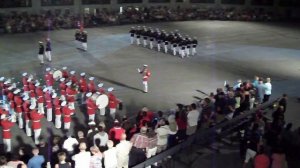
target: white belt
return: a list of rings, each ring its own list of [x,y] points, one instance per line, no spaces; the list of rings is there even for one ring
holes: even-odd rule
[[[45,101],[48,102],[52,102],[50,101]]]
[[[35,122],[40,122],[40,120],[36,121],[32,121]]]
[[[70,117],[70,115],[65,115],[65,117]]]
[[[88,109],[94,109],[89,107],[88,107]]]
[[[8,129],[4,130],[2,131],[11,131]]]

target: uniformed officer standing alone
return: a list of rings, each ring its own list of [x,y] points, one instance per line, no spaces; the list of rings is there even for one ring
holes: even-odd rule
[[[43,42],[39,41],[39,46],[38,59],[40,60],[40,64],[44,64],[44,55],[45,51],[44,47]]]

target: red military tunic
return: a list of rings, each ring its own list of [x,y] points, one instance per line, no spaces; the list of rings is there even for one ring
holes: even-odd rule
[[[73,84],[77,84],[78,82],[78,80],[76,76],[74,75],[73,74],[70,78],[70,80],[71,80]]]
[[[92,115],[96,113],[97,106],[95,102],[90,98],[89,98],[86,100],[87,110],[88,115]]]
[[[11,137],[11,133],[10,129],[13,127],[14,123],[10,121],[5,119],[6,120],[2,120],[1,123],[2,130],[3,134],[2,132],[3,139],[11,139],[12,135]]]
[[[22,80],[24,93],[25,92],[29,91],[29,87],[28,84],[30,83],[27,82],[28,78],[27,77],[23,77]]]
[[[10,103],[10,107],[11,109],[15,109],[14,96],[14,95],[10,90],[7,95],[9,103]]]
[[[101,87],[101,88],[98,89],[98,92],[102,94],[105,94],[105,89]]]
[[[4,114],[8,115],[9,113],[4,109],[0,108],[0,117],[3,113]]]
[[[109,102],[109,106],[108,104],[109,108],[113,108],[114,109],[115,107],[116,109],[119,103],[118,99],[113,95],[115,94],[110,93],[108,94]]]
[[[61,95],[65,96],[66,94],[66,90],[67,86],[66,86],[65,82],[61,82],[59,85]]]
[[[37,102],[40,103],[44,103],[44,97],[43,92],[41,88],[42,87],[37,87],[36,90],[37,98],[38,96]]]
[[[16,95],[14,97],[14,102],[16,106],[15,111],[17,113],[22,113],[22,104],[23,102],[20,96]]]
[[[32,110],[31,111],[30,116],[32,120],[32,129],[34,130],[41,129],[41,124],[40,120],[45,116],[42,114],[38,113],[36,109]]]
[[[72,87],[67,87],[66,91],[67,97],[67,101],[72,103],[75,102],[75,97],[77,93],[77,91],[76,90],[71,88]]]
[[[53,86],[54,80],[53,75],[49,72],[45,74],[45,79],[47,87],[48,86]]]
[[[151,74],[150,70],[146,69],[143,71],[143,81],[148,81],[151,75]]]
[[[69,75],[67,71],[65,70],[63,70],[62,73],[63,78],[68,79]]]
[[[45,93],[46,107],[48,109],[52,109],[52,99],[51,95],[48,91]]]
[[[28,85],[30,92],[35,92],[35,84],[34,86],[33,82],[28,82]]]
[[[93,80],[90,80],[88,84],[88,88],[89,92],[95,93],[96,91],[95,85]]]
[[[28,101],[24,101],[22,105],[23,109],[24,114],[25,112],[24,118],[25,116],[25,121],[29,121],[30,119],[30,108],[29,110],[30,103]]]
[[[114,127],[110,129],[109,132],[109,137],[110,139],[121,140],[121,137],[123,133],[124,135],[125,131],[122,127]],[[113,136],[114,134],[114,138]]]
[[[80,87],[80,91],[83,92],[87,92],[88,90],[87,82],[86,81],[84,77],[80,77],[79,83]]]
[[[60,106],[61,103],[58,97],[57,97],[53,99],[53,104],[55,108],[55,115],[61,115],[61,104]]]
[[[71,115],[72,111],[71,108],[70,110],[68,106],[63,106],[62,109],[62,113],[64,114],[64,118],[63,119],[64,123],[68,123],[71,122]]]

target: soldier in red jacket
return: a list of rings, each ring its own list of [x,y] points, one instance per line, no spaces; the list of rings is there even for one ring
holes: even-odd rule
[[[65,78],[62,78],[61,77],[59,86],[60,90],[61,98],[62,100],[66,100],[66,89],[67,87],[65,82]]]
[[[40,83],[37,83],[35,84],[36,88],[36,92],[38,107],[38,112],[42,114],[44,114],[44,94],[42,88],[40,87]]]
[[[9,130],[13,127],[14,123],[9,120],[5,114],[2,114],[1,117],[1,124],[2,130],[3,142],[5,146],[6,152],[11,152],[11,130]]]
[[[81,76],[79,81],[79,85],[81,94],[81,103],[84,104],[85,102],[85,94],[87,93],[88,89],[88,87],[85,77],[86,74],[85,73],[81,73],[80,76]]]
[[[54,82],[53,73],[50,68],[46,68],[46,72],[47,71],[44,77],[45,79],[46,85],[49,91],[52,91],[52,89]]]
[[[114,127],[109,130],[109,139],[113,140],[116,143],[114,144],[118,144],[120,142],[122,134],[125,134],[125,129],[122,128],[118,120],[115,120],[114,123]]]
[[[26,72],[21,75],[23,76],[22,79],[23,89],[25,94],[28,94],[29,92],[28,80],[27,82],[28,78],[27,76],[28,74]]]
[[[29,110],[30,105],[29,96],[27,95],[26,94],[23,98],[23,102],[22,106],[24,114],[25,122],[25,127],[26,135],[30,137],[31,135],[32,137],[32,131],[29,125],[30,121],[30,108]]]
[[[14,99],[13,88],[15,87],[11,86],[9,88],[8,86],[7,93],[7,100],[9,103],[8,102],[9,106],[8,105],[9,109],[9,113],[10,115],[14,115],[15,113],[14,109],[15,109]]]
[[[70,79],[72,83],[77,85],[78,81],[78,80],[75,74],[76,72],[75,71],[71,71],[70,74],[71,74]]]
[[[102,94],[105,94],[105,88],[104,90],[103,85],[105,84],[101,83],[99,84],[98,85],[98,92]],[[106,108],[104,107],[105,108],[100,108],[100,116],[105,116]]]
[[[148,81],[151,75],[151,73],[148,67],[149,66],[145,64],[144,63],[143,68],[142,70],[138,69],[138,71],[141,75],[142,73],[143,79],[144,93],[147,93],[148,91]]]
[[[92,93],[90,91],[88,94],[87,92],[86,98],[87,96],[86,105],[87,109],[87,113],[89,117],[89,121],[95,121],[95,115],[97,107],[97,106],[94,100],[92,100],[91,95],[92,97]]]
[[[47,121],[52,121],[52,100],[51,91],[50,93],[49,89],[46,88],[42,91],[45,91],[45,99],[46,103],[47,115]]]
[[[89,92],[93,93],[97,92],[96,91],[94,80],[94,77],[90,77],[89,79],[88,88]]]
[[[36,98],[35,89],[35,85],[33,81],[32,82],[32,78],[28,78],[27,82],[28,80],[29,94],[31,103],[30,101],[30,103],[35,105],[36,103]]]
[[[62,70],[62,77],[66,79],[68,79],[69,75],[67,69],[67,67],[63,67]]]
[[[53,99],[53,103],[55,110],[55,127],[59,129],[61,128],[61,101],[59,100],[59,96],[58,98],[56,93],[53,93],[52,97]]]
[[[20,89],[16,89],[13,93],[14,93],[14,98],[15,108],[16,116],[18,120],[18,124],[20,129],[23,129],[23,124],[24,126],[23,119],[23,113],[22,104],[23,102],[19,94],[20,93]]]
[[[65,101],[64,100],[61,104],[62,108],[62,112],[64,116],[63,115],[64,128],[65,130],[69,130],[70,129],[71,121],[71,109],[67,106],[67,102]]]
[[[41,125],[41,121],[40,121],[44,116],[43,114],[39,113],[36,109],[34,105],[31,105],[30,107],[31,113],[30,111],[30,116],[32,120],[32,128],[34,132],[34,141],[36,145],[39,144],[39,140],[41,133],[42,129]]]
[[[108,90],[109,94],[108,92],[109,103],[108,105],[110,110],[110,114],[113,119],[115,119],[116,111],[117,107],[120,102],[119,101],[116,97],[116,96],[111,92],[115,89],[111,87],[112,88],[108,88]]]
[[[75,110],[75,100],[77,92],[75,86],[75,85],[70,82],[69,82],[66,84],[67,86],[66,92],[67,96],[67,100],[71,109],[71,110]]]

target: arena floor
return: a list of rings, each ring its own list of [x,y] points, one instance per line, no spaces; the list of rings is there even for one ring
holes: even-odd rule
[[[50,32],[40,32],[24,34],[1,35],[0,42],[0,69],[1,75],[20,78],[22,73],[26,71],[34,74],[41,75],[47,66],[58,68],[65,66],[78,72],[85,72],[103,83],[106,88],[113,86],[116,94],[124,103],[125,109],[119,112],[121,116],[126,115],[131,118],[145,105],[154,111],[174,108],[176,103],[190,103],[197,100],[192,96],[206,97],[196,89],[208,93],[214,91],[218,87],[222,87],[225,80],[231,84],[238,79],[253,79],[254,75],[272,78],[273,90],[272,98],[276,98],[286,92],[289,96],[288,110],[286,116],[288,122],[293,122],[295,127],[300,126],[300,120],[299,105],[296,99],[300,94],[300,74],[300,31],[299,27],[281,24],[246,22],[216,21],[187,21],[185,22],[155,23],[146,25],[154,28],[158,28],[170,31],[177,29],[184,34],[197,37],[199,42],[197,56],[183,59],[135,45],[130,45],[128,31],[132,25],[118,26],[88,29],[88,53],[76,49],[74,42],[74,30],[62,30]],[[52,40],[53,54],[53,63],[41,67],[37,59],[38,41],[44,40],[48,33]],[[147,63],[152,73],[149,84],[149,94],[142,93],[142,87],[141,78],[136,69]],[[24,132],[16,127],[13,130],[13,147],[23,143],[33,145],[32,139],[27,137]],[[86,121],[83,113],[78,110],[76,114],[77,118],[71,127],[81,128],[86,126]],[[48,127],[56,134],[62,135],[61,131],[55,129],[53,125],[43,120],[44,128]],[[235,159],[228,166],[235,167]],[[42,135],[47,136],[48,134],[45,130]]]

